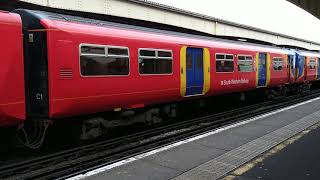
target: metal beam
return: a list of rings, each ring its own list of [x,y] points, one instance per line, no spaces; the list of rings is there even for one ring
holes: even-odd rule
[[[320,19],[320,5],[319,0],[287,0],[290,2],[296,5],[313,15],[319,19]]]

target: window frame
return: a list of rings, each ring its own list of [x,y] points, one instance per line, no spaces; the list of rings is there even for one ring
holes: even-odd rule
[[[273,67],[273,69],[272,67],[273,71],[279,72],[283,71],[284,63],[283,65],[284,59],[283,57],[273,57],[272,59],[273,65],[272,63]],[[274,59],[281,59],[282,64],[280,65],[282,65],[281,68],[282,66],[281,70],[275,70],[274,67]]]
[[[238,72],[243,73],[249,73],[256,72],[254,66],[254,62],[253,55],[238,54],[237,57],[237,66],[238,64],[237,68]],[[250,71],[239,71],[238,67],[239,65],[239,61],[245,61],[246,62],[251,61],[252,63],[252,70]],[[251,60],[239,60],[239,56],[247,57],[251,57]]]
[[[223,73],[221,74],[228,73],[234,73],[235,71],[235,66],[234,68],[235,64],[234,62],[235,60],[235,55],[234,54],[222,53],[215,53],[215,56],[214,57],[216,62],[215,63],[215,72],[218,73]],[[217,68],[217,57],[216,59],[217,55],[224,55],[226,57],[228,55],[232,55],[233,57],[233,59],[232,60],[224,59],[224,61],[233,61],[233,71],[227,72],[218,72],[216,66]],[[218,59],[221,60],[223,59]]]
[[[137,60],[138,72],[139,76],[169,76],[173,75],[174,71],[174,59],[173,50],[165,49],[147,48],[138,48],[138,55]],[[152,59],[156,58],[158,61],[158,59],[162,59],[171,60],[172,64],[171,69],[171,73],[161,74],[141,74],[140,71],[140,61],[139,63],[140,57],[144,58],[145,59]],[[154,51],[156,56],[140,56],[140,52],[141,50]],[[158,51],[170,52],[171,53],[171,57],[159,57],[158,55]]]
[[[96,44],[83,43],[79,44],[79,55],[78,53],[79,59],[79,73],[82,78],[93,78],[114,77],[126,77],[131,75],[131,64],[130,51],[129,47],[124,46],[120,46],[108,45]],[[109,55],[109,57],[117,57],[128,58],[128,74],[124,75],[89,75],[87,76],[82,74],[81,69],[81,56],[91,56],[104,57],[108,57],[108,48],[112,48],[127,49],[128,53],[128,55]],[[81,49],[83,46],[100,47],[104,47],[105,51],[105,53],[104,55],[100,54],[89,54],[83,53],[82,54]]]

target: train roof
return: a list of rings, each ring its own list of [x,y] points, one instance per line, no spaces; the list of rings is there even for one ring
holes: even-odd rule
[[[157,29],[132,25],[118,23],[93,19],[61,14],[43,11],[32,10],[22,9],[18,9],[13,12],[26,14],[30,15],[40,20],[60,21],[87,25],[91,25],[110,28],[116,28],[126,30],[132,30],[147,33],[157,34],[164,35],[180,37],[185,38],[191,38],[195,40],[210,41],[210,43],[214,42],[227,47],[232,47],[242,49],[247,49],[259,51],[259,50],[264,51],[268,51],[287,54],[290,53],[286,49],[275,46],[258,44],[254,43],[230,40],[224,39],[208,36],[197,35],[185,33]]]
[[[298,54],[303,56],[314,57],[318,57],[319,58],[320,57],[320,53],[313,52],[307,51],[297,51]]]

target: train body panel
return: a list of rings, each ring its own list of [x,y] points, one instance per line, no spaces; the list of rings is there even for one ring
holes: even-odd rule
[[[289,72],[288,74],[289,68],[288,59],[288,55],[284,54],[278,54],[272,53],[274,54],[270,54],[271,58],[270,69],[270,80],[269,87],[280,86],[284,85],[288,83],[289,83]]]
[[[0,126],[7,126],[16,125],[21,122],[23,122],[25,118],[25,112],[24,77],[23,55],[22,34],[22,26],[20,17],[16,14],[4,12],[0,12],[0,37],[3,43],[0,46],[1,51],[0,82]]]
[[[226,49],[218,47],[220,48],[214,48],[210,51],[213,57],[211,62],[212,64],[212,84],[211,89],[213,94],[217,95],[220,94],[243,91],[254,89],[256,88],[256,81],[255,62],[256,64],[255,56],[256,52],[249,50]],[[243,58],[243,62],[249,62],[248,68],[241,66],[238,60],[239,56]],[[227,56],[232,55],[229,59],[225,58],[225,62],[217,56],[221,56],[223,55]],[[229,60],[233,57],[233,62],[230,61]],[[251,60],[251,65],[250,62],[249,57]],[[223,63],[225,67],[222,66]],[[245,59],[248,58],[248,60]],[[227,63],[229,61],[229,64]]]
[[[94,33],[83,31],[77,31],[71,32],[64,29],[48,31],[48,43],[49,81],[50,117],[55,118],[93,113],[120,108],[139,108],[157,103],[167,102],[169,100],[178,100],[180,91],[179,82],[179,62],[173,62],[173,72],[168,75],[139,75],[137,58],[139,48],[174,50],[174,52],[179,52],[179,47],[168,43],[159,43],[140,41],[119,36],[112,37],[113,32],[111,31],[106,35],[98,36]],[[128,73],[124,75],[108,75],[86,76],[81,73],[81,59],[80,61],[81,46],[87,46],[91,46],[122,47],[130,48],[129,55]],[[179,53],[173,53],[173,59],[179,59]],[[58,27],[46,27],[49,29],[60,28]],[[66,40],[65,36],[71,38]]]
[[[317,73],[316,58],[314,57],[306,57],[306,65],[305,69],[306,81],[310,82],[311,81],[315,81],[317,78]]]

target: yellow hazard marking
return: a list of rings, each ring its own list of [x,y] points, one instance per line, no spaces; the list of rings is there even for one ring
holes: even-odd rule
[[[211,75],[210,68],[210,52],[208,48],[204,48],[203,51],[203,64],[204,70],[203,68],[204,76],[204,81],[203,90],[202,94],[207,94],[205,93],[209,92],[210,88],[210,78],[211,80],[210,75]]]
[[[313,126],[308,129],[301,132],[297,135],[291,138],[276,146],[267,152],[256,158],[250,162],[241,166],[232,172],[228,175],[223,178],[225,180],[231,180],[237,177],[242,175],[250,170],[260,163],[264,161],[267,158],[277,153],[278,153],[289,145],[295,142],[307,134],[312,130],[317,128],[320,127],[320,124],[318,124]]]
[[[258,84],[259,80],[259,53],[256,53],[256,61],[255,59],[256,65],[256,87],[258,87],[259,83]]]
[[[266,72],[267,79],[266,82],[266,87],[270,85],[271,74],[270,70],[271,62],[271,58],[270,53],[267,53]]]
[[[236,176],[230,175],[227,176],[223,179],[226,180],[232,180],[236,178]]]
[[[185,97],[186,95],[186,60],[187,46],[183,46],[180,51],[180,93],[182,97]]]

